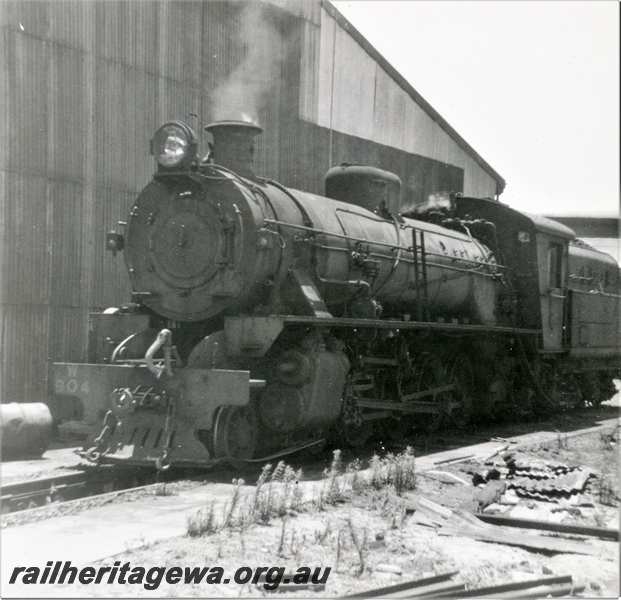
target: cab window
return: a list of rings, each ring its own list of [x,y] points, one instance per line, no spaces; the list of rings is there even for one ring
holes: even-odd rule
[[[562,244],[556,243],[551,243],[549,247],[548,258],[549,288],[562,288],[563,284],[563,272],[562,268],[563,262],[563,248]]]

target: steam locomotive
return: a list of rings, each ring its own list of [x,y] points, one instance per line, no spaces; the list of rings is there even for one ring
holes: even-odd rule
[[[107,233],[107,249],[123,253],[132,286],[131,303],[90,316],[88,364],[56,363],[52,366],[55,410],[78,405],[85,421],[103,420],[82,454],[93,462],[128,462],[166,468],[170,465],[203,466],[220,460],[253,461],[314,447],[330,439],[357,447],[376,434],[399,440],[421,430],[509,414],[516,416],[599,402],[614,394],[612,379],[620,374],[620,272],[615,260],[578,240],[569,228],[546,218],[522,213],[494,200],[439,193],[408,211],[400,211],[400,180],[396,175],[373,167],[345,164],[331,168],[325,177],[325,197],[295,190],[255,175],[253,168],[254,141],[262,129],[251,123],[224,120],[205,127],[215,139],[211,154],[201,159],[193,130],[180,120],[163,124],[150,143],[158,168],[131,208],[124,230]]]

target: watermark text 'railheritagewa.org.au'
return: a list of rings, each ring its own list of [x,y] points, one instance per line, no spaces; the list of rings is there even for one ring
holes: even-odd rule
[[[224,568],[216,566],[155,566],[147,568],[140,566],[131,566],[130,562],[115,561],[112,566],[93,566],[77,567],[72,565],[71,561],[48,561],[45,567],[27,566],[14,567],[9,580],[9,584],[73,584],[77,583],[85,585],[96,584],[118,584],[141,585],[147,590],[155,590],[164,582],[171,585],[182,584],[260,584],[266,590],[276,589],[282,584],[302,585],[307,584],[326,584],[331,571],[331,567],[300,567],[294,572],[286,572],[283,566],[259,567],[240,566],[231,576],[226,576]]]

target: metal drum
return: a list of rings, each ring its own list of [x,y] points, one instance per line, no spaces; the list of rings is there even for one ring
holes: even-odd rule
[[[49,445],[52,433],[52,416],[48,407],[45,403],[8,403],[0,405],[0,417],[1,451],[3,460],[20,458],[39,457],[45,452]]]

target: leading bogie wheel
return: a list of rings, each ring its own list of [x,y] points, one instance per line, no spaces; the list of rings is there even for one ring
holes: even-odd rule
[[[249,459],[253,457],[257,448],[258,421],[253,405],[249,404],[245,406],[224,406],[219,409],[214,420],[213,441],[214,454],[216,458]]]

